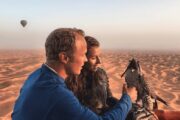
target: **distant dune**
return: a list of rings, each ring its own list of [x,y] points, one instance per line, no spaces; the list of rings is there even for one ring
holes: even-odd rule
[[[165,110],[180,110],[180,86],[179,88],[180,82],[180,53],[170,52],[171,53],[155,52],[144,52],[138,51],[134,52],[122,51],[103,51],[101,56],[102,60],[102,67],[104,67],[109,75],[110,87],[112,89],[114,97],[120,98],[123,79],[120,77],[123,72],[128,64],[128,60],[134,57],[139,60],[144,74],[146,78],[152,81],[152,84],[158,95],[165,99],[169,103],[169,107],[163,105],[163,104],[159,103],[159,108]],[[41,65],[45,60],[44,52],[41,50],[12,50],[14,51],[1,50],[0,53],[0,111],[0,120],[9,120],[13,107],[15,101],[19,93],[19,91],[27,76],[33,71],[37,68],[41,66]]]

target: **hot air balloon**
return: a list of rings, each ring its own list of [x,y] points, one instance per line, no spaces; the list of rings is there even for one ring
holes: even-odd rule
[[[25,20],[21,20],[20,23],[24,28],[27,24],[27,21]]]

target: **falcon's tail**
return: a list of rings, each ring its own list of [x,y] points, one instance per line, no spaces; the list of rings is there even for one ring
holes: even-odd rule
[[[156,95],[156,99],[161,102],[168,106],[168,103],[160,97]]]

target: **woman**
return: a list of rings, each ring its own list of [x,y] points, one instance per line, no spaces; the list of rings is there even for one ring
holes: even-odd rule
[[[113,97],[111,92],[109,88],[109,83],[107,75],[105,71],[101,68],[99,66],[101,63],[99,55],[100,55],[100,45],[98,41],[94,38],[89,36],[86,36],[85,39],[87,43],[87,52],[86,57],[87,55],[87,61],[83,67],[79,76],[72,76],[67,79],[69,80],[66,80],[66,83],[69,89],[71,89],[78,98],[80,102],[84,105],[88,107],[92,110],[98,114],[102,114],[103,113],[116,104],[117,100],[117,99]]]

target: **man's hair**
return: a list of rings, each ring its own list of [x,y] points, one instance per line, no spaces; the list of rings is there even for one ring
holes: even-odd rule
[[[87,45],[87,52],[86,56],[89,52],[89,48],[90,49],[93,47],[99,47],[100,45],[100,44],[96,38],[89,36],[85,36],[85,38]]]
[[[74,51],[76,35],[79,35],[84,36],[84,31],[80,29],[72,28],[60,28],[56,29],[50,33],[46,40],[45,45],[46,56],[47,62],[54,61],[52,62],[58,61],[59,57],[58,56],[60,52],[64,52],[70,57],[72,57],[72,55]]]

